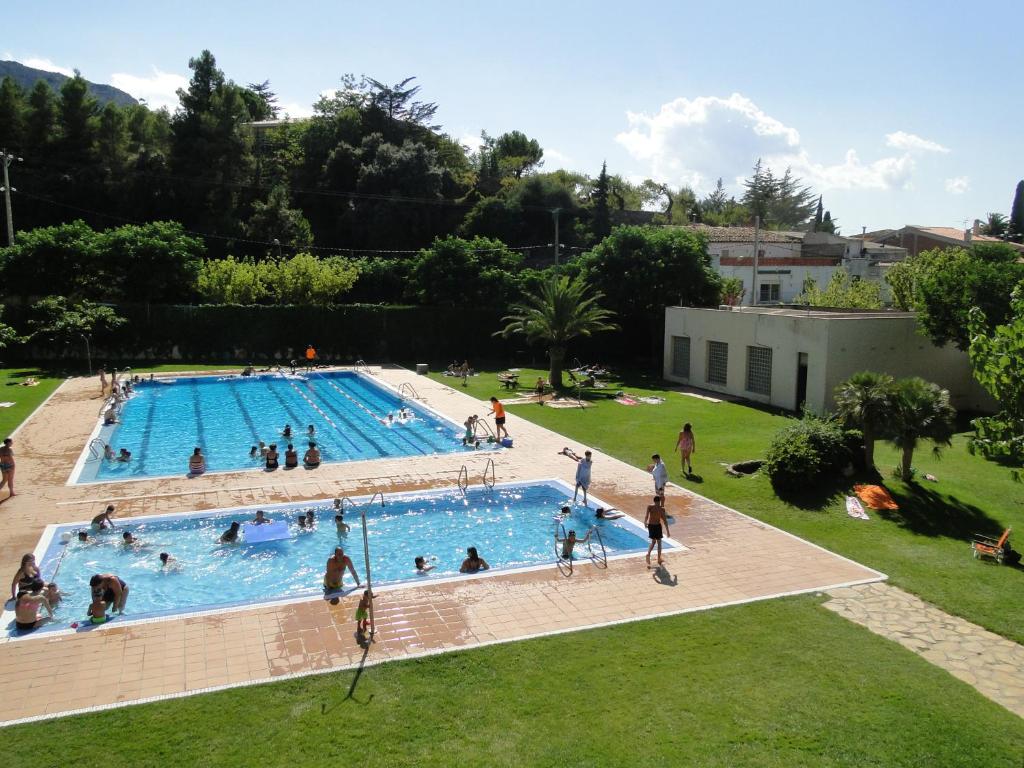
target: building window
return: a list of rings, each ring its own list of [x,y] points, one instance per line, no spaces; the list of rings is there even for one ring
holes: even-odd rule
[[[672,336],[672,374],[677,377],[689,379],[690,373],[690,337]]]
[[[759,249],[758,252],[758,258],[764,258],[765,254],[765,250],[763,249]]]
[[[772,349],[767,347],[747,346],[747,367],[746,390],[750,392],[765,395],[771,395]]]
[[[724,258],[728,258],[730,253],[729,249],[725,248],[724,247],[721,251],[721,257]]]
[[[724,342],[712,341],[707,341],[707,383],[726,386],[727,382],[728,358],[728,344]]]
[[[759,285],[759,302],[776,302],[780,301],[780,285],[776,283],[775,284],[763,283]]]

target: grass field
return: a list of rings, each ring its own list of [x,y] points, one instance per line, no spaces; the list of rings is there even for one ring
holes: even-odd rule
[[[0,402],[14,402],[12,406],[0,408],[0,440],[8,435],[57,388],[63,379],[45,372],[30,368],[0,368]],[[20,386],[28,378],[34,378],[40,383],[36,386]]]
[[[890,475],[899,460],[895,448],[879,442],[875,461],[901,509],[897,512],[871,513],[871,522],[854,521],[845,514],[844,493],[853,482],[824,494],[786,503],[775,495],[765,474],[738,479],[725,475],[722,464],[764,457],[771,436],[793,418],[741,404],[715,403],[666,390],[660,381],[614,382],[607,391],[595,390],[594,407],[583,409],[553,409],[531,405],[511,406],[509,411],[637,466],[646,466],[652,453],[661,452],[670,468],[672,480],[696,492],[772,524],[889,574],[894,583],[947,610],[1017,641],[1024,642],[1024,569],[997,566],[972,559],[968,543],[972,533],[999,534],[1008,525],[1024,533],[1024,484],[1014,481],[1008,469],[967,453],[966,434],[959,434],[940,460],[933,457],[928,444],[916,451],[914,463],[920,477],[934,473],[939,483],[906,484]],[[679,429],[686,420],[693,424],[697,442],[694,470],[699,479],[685,479],[673,449]],[[485,402],[491,395],[507,396],[492,371],[470,379],[467,393]],[[604,396],[619,390],[666,397],[664,405],[623,406]],[[524,369],[521,380],[532,382],[547,372]],[[434,374],[439,380],[459,386],[455,379]],[[600,465],[594,466],[594,478],[600,479]]]
[[[321,766],[482,765],[491,766],[610,766],[633,765],[782,768],[801,766],[975,766],[1018,768],[1024,755],[1024,722],[920,658],[819,607],[813,597],[779,600],[370,667],[358,676],[354,671],[229,691],[6,729],[0,739],[0,761],[7,765],[102,767],[116,765]]]

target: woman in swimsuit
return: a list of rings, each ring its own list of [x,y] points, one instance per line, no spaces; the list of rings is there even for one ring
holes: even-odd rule
[[[272,443],[269,447],[266,457],[266,463],[265,465],[267,470],[274,470],[278,468],[279,464],[279,456],[276,444]]]
[[[469,547],[467,550],[467,557],[460,566],[460,573],[475,573],[481,570],[489,570],[489,565],[484,559],[480,557],[475,547]]]
[[[12,446],[13,442],[12,438],[6,438],[0,448],[0,481],[0,489],[7,485],[9,489],[9,494],[12,498],[15,494],[14,488],[15,462]]]
[[[193,475],[198,475],[204,473],[206,470],[206,462],[200,447],[195,447],[193,454],[189,459],[189,473]]]
[[[19,590],[30,590],[35,581],[40,580],[40,575],[39,570],[36,564],[34,554],[29,553],[22,556],[20,567],[13,578],[11,593],[13,599]]]
[[[298,456],[293,445],[289,443],[287,446],[285,453],[285,468],[296,468],[298,465]]]
[[[306,467],[310,468],[314,468],[319,466],[321,462],[321,454],[315,442],[310,441],[308,449],[305,454],[303,460]]]
[[[51,620],[53,616],[53,610],[47,598],[41,593],[41,587],[32,592],[25,590],[19,591],[16,598],[15,613],[15,625],[17,630],[24,631],[29,631],[33,630],[46,620],[39,616],[39,607],[45,607]]]
[[[695,438],[690,423],[685,423],[681,432],[679,433],[676,446],[674,450],[679,450],[681,457],[681,469],[688,474],[692,474],[692,466],[691,457],[695,450]]]

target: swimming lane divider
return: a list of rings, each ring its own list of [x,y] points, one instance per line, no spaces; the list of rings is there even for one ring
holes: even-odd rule
[[[289,384],[295,389],[297,393],[301,396],[321,414],[336,431],[340,437],[347,441],[358,456],[361,449],[359,445],[342,429],[333,421],[328,417],[326,413],[313,402],[310,398],[306,396],[294,382],[289,380]],[[344,419],[343,415],[339,413],[340,420],[348,427],[370,442],[378,451],[381,456],[387,455],[376,444],[354,426]],[[275,390],[273,390],[275,395],[284,406],[288,408],[285,402]]]
[[[327,398],[323,398],[324,405],[334,413],[349,429],[357,434],[374,448],[380,457],[385,457],[393,454],[390,453],[368,434],[361,429],[356,423],[351,420]],[[358,447],[344,431],[339,429],[339,433],[346,437],[358,451]]]

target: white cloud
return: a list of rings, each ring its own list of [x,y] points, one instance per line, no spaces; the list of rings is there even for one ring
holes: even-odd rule
[[[948,154],[950,149],[938,143],[904,131],[897,131],[893,133],[886,134],[886,146],[902,150],[913,151],[934,152]]]
[[[467,148],[468,152],[473,153],[478,152],[482,144],[482,139],[479,131],[475,132],[465,130],[456,138],[459,144]]]
[[[46,71],[59,73],[71,77],[75,76],[72,68],[61,66],[46,58],[33,56],[21,58],[15,56],[9,52],[4,52],[4,59],[17,61],[25,66]]]
[[[123,73],[115,73],[111,75],[111,84],[115,87],[127,92],[138,99],[144,99],[147,105],[153,109],[165,107],[172,111],[178,106],[177,89],[187,87],[188,81],[184,76],[172,73],[166,73],[153,66],[151,76],[140,76]]]
[[[544,166],[547,171],[555,170],[559,168],[566,168],[572,162],[571,158],[558,150],[553,148],[544,148],[543,153]]]
[[[315,114],[311,105],[303,105],[296,102],[288,102],[278,105],[280,118],[288,117],[294,119],[311,117]]]
[[[647,176],[666,183],[691,186],[698,192],[709,192],[718,177],[732,181],[737,190],[759,157],[766,166],[779,173],[790,167],[794,174],[818,191],[842,189],[908,189],[916,166],[915,155],[922,152],[947,153],[949,149],[935,142],[900,130],[885,136],[887,146],[901,151],[865,161],[855,149],[847,149],[841,162],[828,163],[812,157],[802,145],[799,131],[767,113],[742,94],[735,93],[727,98],[700,96],[692,99],[678,98],[665,104],[654,114],[627,112],[628,129],[615,137],[634,159],[643,162]]]
[[[959,177],[947,178],[944,185],[946,193],[956,195],[961,195],[967,192],[970,188],[970,181],[968,176],[960,176]]]

